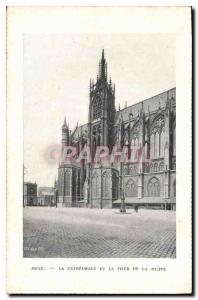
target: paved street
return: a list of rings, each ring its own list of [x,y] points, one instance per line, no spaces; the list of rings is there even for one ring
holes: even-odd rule
[[[128,214],[118,214],[118,210],[100,210],[84,208],[70,208],[24,207],[24,257],[106,257],[128,257],[155,258],[164,257],[175,258],[176,254],[175,211],[164,211],[140,209],[137,214],[132,210],[127,210]]]

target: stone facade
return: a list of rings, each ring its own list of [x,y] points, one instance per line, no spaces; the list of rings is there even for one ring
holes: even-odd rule
[[[86,147],[89,147],[92,159],[95,156],[97,147],[105,146],[109,148],[110,153],[115,146],[119,149],[126,148],[130,160],[126,161],[122,164],[116,160],[110,163],[99,161],[89,162],[84,158],[79,164],[75,161],[69,162],[65,161],[60,163],[58,170],[58,181],[57,185],[59,206],[84,206],[100,208],[110,208],[120,205],[121,192],[123,192],[126,205],[132,205],[137,204],[146,206],[159,207],[167,209],[175,209],[176,205],[176,87],[160,94],[123,109],[116,111],[115,106],[115,84],[107,80],[107,65],[103,50],[101,59],[99,63],[99,72],[96,82],[90,80],[90,99],[89,106],[88,123],[81,126],[77,126],[71,133],[65,119],[62,129],[62,146],[75,146],[77,150],[77,154]]]
[[[24,182],[23,189],[23,206],[37,206],[38,199],[37,198],[37,184],[35,183],[28,182]]]
[[[55,188],[53,187],[48,187],[44,186],[46,187],[39,187],[38,192],[38,201],[37,205],[40,206],[54,206],[56,205],[56,201]]]

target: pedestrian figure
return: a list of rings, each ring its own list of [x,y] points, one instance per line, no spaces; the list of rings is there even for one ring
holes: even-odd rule
[[[134,209],[137,214],[138,210],[138,205],[135,205],[134,208]]]

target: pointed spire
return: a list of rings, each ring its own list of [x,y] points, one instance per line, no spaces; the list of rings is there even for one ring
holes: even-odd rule
[[[102,54],[102,60],[104,60],[104,49],[103,47]]]
[[[64,117],[64,122],[62,126],[63,129],[66,129],[67,127],[66,121],[66,117]]]
[[[104,48],[102,51],[102,57],[100,63],[100,78],[104,79],[102,80],[106,79],[107,71],[106,61],[104,55]]]

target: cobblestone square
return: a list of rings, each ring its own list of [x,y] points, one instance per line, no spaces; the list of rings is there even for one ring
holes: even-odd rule
[[[127,214],[118,214],[119,210],[113,209],[100,210],[96,209],[79,208],[24,207],[23,240],[24,257],[35,257],[46,258],[53,257],[100,258],[114,257],[121,258],[176,258],[176,216],[174,211],[150,210],[140,209],[138,213],[131,209],[127,210]]]

